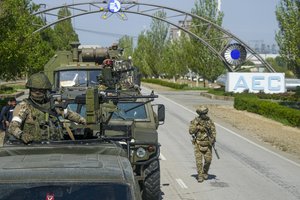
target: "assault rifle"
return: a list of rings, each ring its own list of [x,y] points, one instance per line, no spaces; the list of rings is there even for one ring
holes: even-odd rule
[[[211,138],[212,140],[211,130],[209,128],[205,127],[207,136],[208,136],[210,142]],[[220,159],[219,155],[215,147],[215,143],[211,144],[211,145],[213,148],[217,158]]]

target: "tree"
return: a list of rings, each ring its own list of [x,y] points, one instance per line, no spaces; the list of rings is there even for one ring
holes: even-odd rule
[[[57,50],[70,50],[71,48],[70,43],[75,41],[79,41],[78,36],[74,30],[70,18],[59,23],[54,26],[55,40],[53,41]],[[71,13],[66,6],[65,8],[61,8],[58,12],[58,19],[60,19],[71,15]]]
[[[1,73],[0,78],[8,80],[9,79],[14,79],[23,75],[28,72],[32,72],[40,71],[53,52],[48,43],[42,40],[40,34],[32,34],[34,29],[32,23],[38,19],[30,14],[35,10],[36,6],[28,0],[7,0],[1,2],[0,7],[0,44],[0,57]]]
[[[280,4],[276,7],[276,14],[277,20],[279,24],[279,30],[276,35],[276,41],[279,47],[279,52],[286,62],[289,69],[294,72],[294,74],[300,79],[300,0],[281,0]]]
[[[130,55],[132,58],[133,54],[133,38],[129,36],[125,35],[126,36],[121,37],[119,41],[119,47],[124,49],[123,54],[124,58],[126,58],[127,59]]]
[[[140,70],[140,71],[143,75],[147,77],[152,75],[151,65],[149,65],[150,61],[149,49],[150,47],[150,42],[148,37],[146,37],[146,32],[142,32],[138,37],[138,44],[134,51],[133,58],[133,60],[135,64]]]
[[[164,73],[166,73],[166,76],[170,78],[171,77],[173,77],[174,81],[178,76],[184,76],[188,71],[189,64],[188,60],[193,58],[189,57],[188,58],[189,54],[188,51],[187,53],[188,47],[184,45],[188,44],[184,42],[187,38],[186,37],[175,40],[168,40],[164,48],[164,50],[162,56],[162,64],[161,68]]]
[[[189,48],[188,52],[192,55],[193,58],[189,64],[189,68],[196,73],[201,74],[204,78],[212,81],[216,79],[224,70],[224,65],[219,59],[216,55],[212,55],[208,48],[202,45],[197,39],[191,38]],[[218,10],[218,4],[217,0],[195,0],[195,6],[192,10],[192,13],[207,19],[208,20],[221,26],[223,18],[223,13]],[[210,25],[201,21],[202,20],[194,19],[192,21],[192,32],[196,33],[198,36],[206,40],[211,40],[210,44],[216,49],[220,49],[220,46],[223,42],[215,38],[222,38],[220,32],[213,30],[215,29],[210,29]]]
[[[146,76],[153,76],[158,77],[160,73],[162,73],[161,67],[162,65],[162,53],[165,45],[167,41],[168,29],[169,26],[163,21],[157,19],[153,19],[150,26],[150,30],[146,31],[139,35],[137,48],[135,49],[134,58],[134,62],[141,68],[141,72],[145,73]],[[162,11],[157,11],[154,15],[157,17],[165,19],[166,13]]]
[[[266,58],[266,61],[274,68],[276,72],[281,72],[285,73],[285,77],[290,78],[294,77],[293,76],[293,73],[289,70],[287,68],[286,64],[283,59],[282,57],[278,56],[275,58]]]

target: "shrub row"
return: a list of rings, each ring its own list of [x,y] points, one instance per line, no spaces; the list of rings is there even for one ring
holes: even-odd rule
[[[168,87],[176,89],[185,89],[183,88],[188,87],[188,84],[182,84],[174,83],[166,81],[165,81],[158,79],[142,79],[143,83],[144,82],[150,83],[157,84]]]
[[[269,99],[285,101],[292,101],[297,102],[295,101],[300,101],[300,97],[297,96],[296,93],[291,93],[285,92],[287,93],[275,94],[258,93],[257,92],[257,97],[261,99]]]
[[[284,124],[296,127],[300,127],[300,110],[298,110],[286,107],[278,104],[278,103],[265,100],[263,100],[253,97],[240,96],[236,96],[234,100],[234,107],[239,110],[246,110],[250,112],[256,113],[261,115],[275,120],[284,123]]]

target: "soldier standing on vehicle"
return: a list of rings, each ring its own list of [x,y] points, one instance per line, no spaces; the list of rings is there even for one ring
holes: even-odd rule
[[[50,103],[50,93],[52,86],[48,78],[45,74],[40,72],[32,75],[28,80],[25,87],[29,88],[29,98],[25,99],[16,106],[13,113],[13,118],[8,128],[8,133],[21,140],[26,144],[32,141],[51,140],[58,140],[63,138],[62,128],[59,118],[60,117],[82,124],[86,124],[86,120],[78,114],[69,110],[57,108],[51,110]]]
[[[194,150],[195,156],[198,175],[198,182],[203,182],[203,180],[207,180],[208,178],[208,173],[209,169],[212,159],[212,148],[216,140],[216,131],[215,126],[212,120],[207,116],[208,110],[208,108],[204,106],[199,106],[196,110],[196,111],[199,116],[192,120],[189,127],[189,132],[193,137]]]

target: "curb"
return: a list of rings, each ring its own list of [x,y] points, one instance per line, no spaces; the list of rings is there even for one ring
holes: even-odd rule
[[[204,92],[201,92],[200,95],[201,96],[212,99],[221,100],[230,101],[234,101],[234,97],[226,96],[220,96]]]

